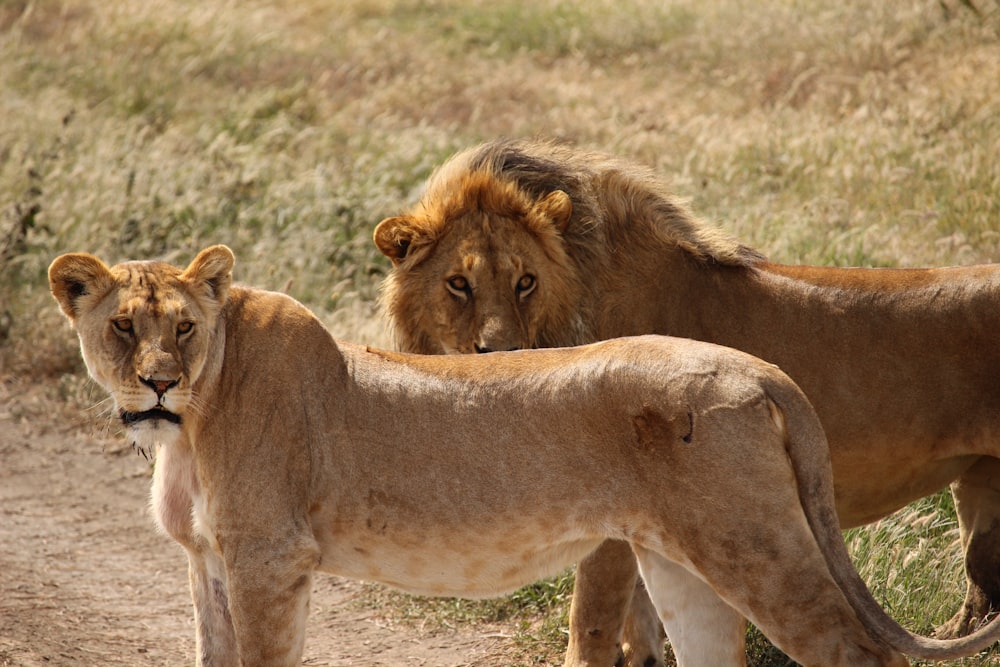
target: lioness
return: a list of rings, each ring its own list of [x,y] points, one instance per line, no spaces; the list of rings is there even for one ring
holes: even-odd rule
[[[380,296],[401,350],[424,353],[462,353],[577,344],[626,335],[661,333],[731,345],[778,365],[802,387],[818,412],[830,442],[838,513],[844,528],[871,522],[951,483],[958,512],[968,583],[964,605],[939,632],[942,637],[964,634],[1000,605],[1000,396],[1000,266],[915,270],[841,269],[777,265],[696,218],[651,172],[608,157],[548,143],[496,141],[462,152],[444,164],[430,180],[419,203],[408,213],[382,221],[373,233],[376,246],[394,262]],[[627,545],[608,543],[578,567],[566,666],[612,664],[637,572]],[[659,627],[642,619],[645,597],[636,595],[632,626],[646,630],[626,634],[624,647],[632,665],[663,664]]]
[[[498,594],[555,571],[610,538],[629,542],[682,665],[742,665],[742,614],[754,620],[775,643],[805,665],[904,665],[896,647],[914,655],[944,657],[976,651],[1000,634],[1000,622],[973,637],[945,642],[910,635],[883,613],[851,565],[834,514],[828,451],[819,422],[800,390],[776,368],[742,353],[704,343],[647,336],[564,350],[540,350],[485,357],[425,357],[382,352],[336,341],[307,309],[284,295],[232,285],[233,254],[225,246],[203,250],[185,270],[160,262],[127,262],[110,268],[91,254],[62,254],[49,268],[50,290],[77,331],[88,371],[112,396],[128,437],[143,451],[157,450],[152,502],[159,525],[188,551],[200,665],[299,665],[313,571],[320,569],[434,595],[484,596]]]

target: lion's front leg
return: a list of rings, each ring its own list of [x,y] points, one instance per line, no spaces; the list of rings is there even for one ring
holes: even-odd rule
[[[189,555],[189,575],[195,614],[196,640],[196,664],[200,667],[240,667],[240,660],[229,607],[224,566],[220,558],[212,552],[190,550]]]
[[[313,572],[318,562],[319,550],[311,536],[279,538],[251,538],[221,539],[228,578],[228,603],[242,664],[258,667],[292,667],[301,663]]]
[[[936,631],[939,637],[951,637],[964,635],[975,629],[988,614],[1000,610],[1000,458],[983,457],[952,485],[965,557],[965,567],[967,579],[967,592],[962,606],[952,618]]]

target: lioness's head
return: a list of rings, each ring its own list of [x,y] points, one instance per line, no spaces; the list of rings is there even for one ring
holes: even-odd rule
[[[94,256],[82,253],[66,254],[55,259],[49,269],[50,290],[78,334],[85,363],[91,376],[113,396],[119,416],[136,445],[146,451],[156,443],[167,443],[176,438],[185,413],[196,404],[192,389],[206,366],[220,311],[228,295],[234,261],[232,251],[221,245],[204,249],[184,271],[163,262],[129,262],[110,267]]]
[[[395,321],[408,323],[396,329],[397,344],[406,351],[430,354],[505,351],[546,345],[538,337],[547,331],[564,331],[573,327],[579,289],[562,236],[573,212],[570,197],[559,189],[537,198],[487,172],[473,172],[463,177],[461,187],[426,197],[408,214],[384,219],[374,230],[374,243],[394,264],[393,272],[383,284],[381,302]]]

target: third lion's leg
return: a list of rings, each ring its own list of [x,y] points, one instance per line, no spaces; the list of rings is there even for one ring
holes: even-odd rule
[[[963,605],[951,619],[938,629],[937,634],[942,637],[950,637],[968,634],[987,614],[1000,610],[1000,458],[983,457],[961,476],[952,486],[961,533],[967,580],[967,591]]]
[[[638,571],[634,555],[627,542],[607,540],[578,564],[570,614],[570,632],[565,667],[607,667],[625,664],[621,643],[623,632],[627,627],[630,631],[625,640],[628,644],[630,661],[628,667],[660,667],[663,663],[663,638],[658,624],[642,616],[643,611],[649,612],[650,605],[642,588],[637,589]],[[643,596],[633,600],[633,593]]]

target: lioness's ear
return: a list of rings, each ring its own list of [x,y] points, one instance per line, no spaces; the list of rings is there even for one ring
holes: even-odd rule
[[[101,296],[112,286],[113,280],[108,266],[95,256],[85,253],[72,253],[59,256],[51,263],[48,273],[50,290],[63,312],[70,321],[74,322],[81,313],[81,298],[89,296]]]
[[[376,246],[384,255],[391,259],[394,265],[398,265],[406,256],[415,235],[415,230],[406,216],[396,216],[385,219],[378,224],[374,230],[373,239]]]
[[[209,289],[212,297],[221,303],[226,300],[229,288],[232,282],[232,270],[235,262],[235,258],[231,250],[224,245],[215,245],[201,251],[190,264],[181,275],[182,279],[196,285],[202,285]]]
[[[547,195],[535,204],[534,208],[537,213],[550,219],[559,232],[564,232],[569,224],[572,212],[572,202],[568,194],[560,190],[555,190]]]

